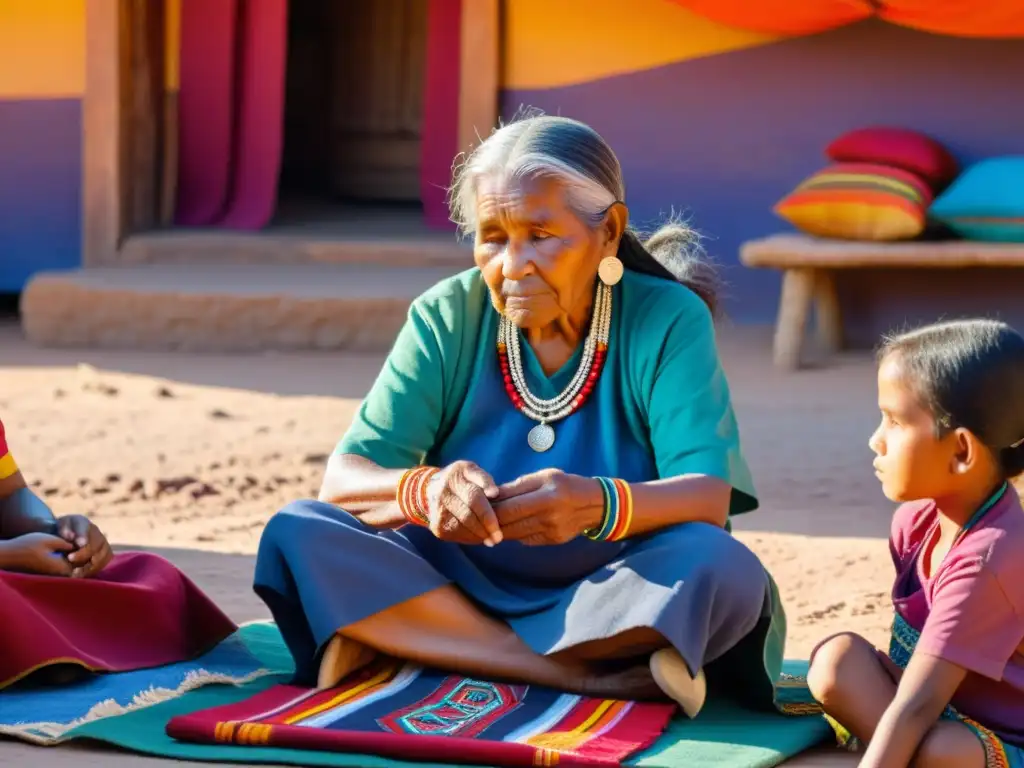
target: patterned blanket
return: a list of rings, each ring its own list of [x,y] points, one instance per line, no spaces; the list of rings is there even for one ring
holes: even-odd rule
[[[187,741],[282,747],[328,751],[371,753],[391,758],[516,766],[617,766],[629,756],[651,745],[664,731],[675,710],[675,705],[598,699],[566,694],[537,686],[509,685],[450,675],[382,658],[329,691],[318,691],[285,685],[276,686],[239,703],[172,719],[167,729],[170,736]]]

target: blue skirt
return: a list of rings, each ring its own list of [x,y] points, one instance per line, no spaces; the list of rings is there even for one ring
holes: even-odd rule
[[[773,684],[765,670],[764,647],[772,611],[770,580],[758,558],[725,530],[705,523],[688,523],[618,543],[598,543],[582,537],[560,546],[530,547],[507,541],[495,547],[464,546],[438,540],[426,529],[407,525],[395,530],[375,530],[332,504],[302,500],[287,506],[269,521],[261,538],[255,574],[255,590],[269,607],[296,662],[298,683],[315,682],[321,651],[339,629],[447,584],[454,584],[484,611],[505,621],[537,653],[550,654],[645,626],[660,631],[694,671],[730,654],[729,664],[720,664],[726,674],[760,674],[765,706],[772,706]],[[734,649],[745,658],[732,659]]]

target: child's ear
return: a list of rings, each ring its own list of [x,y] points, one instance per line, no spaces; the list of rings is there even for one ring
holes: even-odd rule
[[[963,428],[956,428],[949,437],[953,444],[952,470],[956,474],[966,474],[978,461],[984,447],[973,433]]]

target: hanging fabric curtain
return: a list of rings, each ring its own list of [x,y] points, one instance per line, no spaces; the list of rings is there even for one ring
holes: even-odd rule
[[[188,226],[214,226],[257,231],[269,222],[275,210],[283,139],[284,79],[286,60],[288,0],[180,0],[180,14],[178,120],[178,155],[176,223]]]
[[[818,33],[874,17],[917,30],[952,36],[998,38],[1024,38],[1024,0],[757,0],[671,0],[694,12],[725,25],[770,34],[799,36]]]
[[[165,218],[179,225],[257,230],[269,224],[277,208],[278,180],[282,164],[288,32],[287,28],[289,0],[168,0],[169,62],[173,75],[169,81],[177,119],[165,152],[176,160]],[[433,226],[450,227],[446,195],[453,158],[458,151],[461,13],[463,3],[477,0],[424,0],[428,12],[420,173],[420,187],[426,221]]]
[[[182,0],[180,6],[178,135],[179,139],[177,181],[176,223],[185,226],[203,226],[215,223],[224,209],[230,184],[235,77],[234,72],[238,0]]]
[[[869,18],[874,14],[873,4],[862,0],[672,0],[700,15],[725,25],[769,34],[798,36],[819,33]]]
[[[888,0],[882,3],[878,15],[889,22],[923,31],[952,36],[994,38],[1024,38],[1024,2],[1020,0],[930,0]]]

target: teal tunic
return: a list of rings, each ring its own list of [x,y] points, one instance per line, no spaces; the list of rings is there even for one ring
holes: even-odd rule
[[[734,486],[733,514],[749,511],[758,506],[750,474],[740,450],[739,436],[727,382],[718,358],[711,315],[699,297],[679,284],[629,271],[614,289],[608,358],[598,386],[584,409],[555,425],[558,445],[586,445],[589,450],[567,452],[583,472],[601,473],[634,482],[686,474],[703,474],[721,478]],[[500,381],[496,349],[498,319],[479,271],[474,269],[440,283],[417,300],[387,362],[337,451],[362,455],[388,468],[406,468],[466,449],[475,462],[492,472],[499,484],[519,474],[555,466],[570,472],[575,469],[552,462],[552,452],[535,453],[526,446],[526,433],[535,424],[512,406]],[[528,344],[522,343],[524,370],[532,392],[544,400],[558,394],[576,372],[583,347],[552,377],[546,377]]]
[[[395,531],[374,531],[341,509],[317,502],[300,502],[281,511],[266,527],[258,557],[256,588],[271,607],[295,655],[300,676],[314,673],[318,651],[337,629],[447,583],[454,583],[483,609],[505,620],[538,653],[552,653],[638,627],[652,627],[663,633],[693,669],[711,664],[726,683],[770,704],[772,685],[779,676],[785,625],[776,589],[755,555],[726,532],[708,524],[690,523],[616,543],[597,543],[581,537],[560,546],[528,547],[510,540],[492,548],[439,541],[425,529],[405,526]],[[732,485],[732,515],[756,509],[757,500],[740,445],[729,389],[717,352],[711,315],[699,298],[680,284],[628,271],[614,290],[607,364],[587,404],[555,425],[556,444],[544,454],[532,451],[525,440],[534,423],[513,407],[503,387],[496,350],[498,319],[479,271],[473,269],[442,282],[415,301],[392,352],[336,452],[359,455],[387,468],[406,468],[423,463],[441,467],[462,458],[480,465],[500,484],[527,473],[551,467],[586,476],[601,475],[639,482],[691,473],[721,478]],[[543,399],[556,396],[577,370],[582,349],[549,378],[526,343],[522,345],[524,368],[530,390]]]

